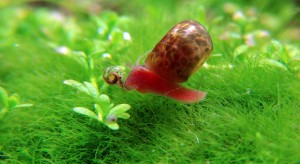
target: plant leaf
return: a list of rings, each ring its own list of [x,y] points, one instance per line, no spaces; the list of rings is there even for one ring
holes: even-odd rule
[[[17,105],[13,108],[21,108],[30,107],[34,105],[32,104],[20,104],[18,105]]]
[[[242,45],[238,46],[237,48],[235,48],[234,52],[234,56],[235,58],[245,53],[249,48],[247,45]]]
[[[118,130],[119,128],[119,127],[118,123],[114,122],[106,124],[110,129],[114,130]]]
[[[283,45],[277,40],[273,40],[272,39],[271,44],[275,49],[277,51],[280,53],[283,51]]]
[[[116,106],[110,110],[109,115],[115,115],[117,117],[122,116],[122,114],[131,108],[131,106],[127,104],[120,104]]]
[[[76,107],[72,109],[74,110],[73,111],[83,115],[85,115],[91,118],[97,119],[98,121],[98,118],[96,114],[89,109],[88,109],[84,107]]]
[[[103,119],[103,111],[99,105],[98,104],[94,104],[94,106],[98,114],[98,118],[102,123]]]
[[[8,106],[8,95],[6,91],[5,92],[4,88],[0,87],[0,108],[4,107],[7,108]]]
[[[71,58],[75,60],[79,63],[84,67],[87,68],[86,57],[85,53],[81,51],[71,51],[73,52],[69,54],[71,54]]]
[[[265,65],[274,66],[282,69],[287,70],[287,67],[282,63],[278,61],[270,59],[264,59],[260,61],[260,64]]]
[[[17,106],[20,102],[19,98],[20,100],[19,95],[15,94],[8,97],[8,108],[11,109]]]
[[[1,109],[0,107],[0,121],[3,117],[4,119],[4,117],[8,111],[8,109],[7,108],[3,108]]]
[[[121,113],[116,117],[124,119],[129,119],[130,117],[130,115],[128,113],[124,112],[125,113]]]
[[[80,91],[85,93],[89,95],[91,95],[89,91],[86,86],[85,86],[81,83],[77,81],[73,80],[64,80],[64,81],[63,83],[72,87],[79,90]]]
[[[114,107],[114,103],[112,103],[109,105],[109,109],[113,108]]]
[[[92,58],[96,57],[104,52],[105,52],[106,48],[105,48],[107,45],[109,43],[101,40],[95,40],[94,42],[93,40],[94,48],[94,49],[91,55]]]
[[[84,81],[84,83],[90,94],[93,98],[97,98],[99,96],[99,92],[97,88],[92,84],[89,82]]]
[[[101,107],[103,114],[103,116],[106,116],[108,114],[110,107],[110,101],[109,97],[105,94],[101,94],[98,98],[97,100],[97,104]]]
[[[123,41],[123,34],[121,30],[117,28],[116,28],[112,30],[109,36],[109,39],[113,41],[111,42],[118,43],[119,43]]]
[[[91,54],[93,50],[93,46],[94,46],[91,40],[86,38],[82,38],[84,39],[81,39],[77,42],[79,42],[79,46],[78,48],[82,50],[83,50],[83,51],[85,54],[87,56]]]

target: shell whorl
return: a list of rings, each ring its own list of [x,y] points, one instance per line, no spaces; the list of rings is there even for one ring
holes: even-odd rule
[[[166,79],[173,82],[178,83],[187,81],[190,76],[206,61],[213,49],[213,45],[212,40],[209,34],[203,25],[193,20],[186,20],[179,23],[169,30],[168,32],[153,49],[148,56],[145,61],[145,67],[161,76]]]

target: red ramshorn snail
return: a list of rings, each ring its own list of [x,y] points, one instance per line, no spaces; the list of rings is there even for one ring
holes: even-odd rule
[[[177,24],[172,28],[168,32],[160,41],[149,54],[145,61],[145,65],[134,66],[130,72],[126,80],[122,79],[124,78],[121,69],[117,67],[110,67],[105,70],[103,77],[108,84],[115,84],[127,90],[136,90],[142,93],[153,93],[169,97],[181,102],[188,103],[192,103],[200,101],[205,97],[206,93],[201,91],[186,88],[178,84],[188,80],[189,77],[207,60],[213,49],[213,45],[211,37],[203,25],[193,20],[186,20]]]

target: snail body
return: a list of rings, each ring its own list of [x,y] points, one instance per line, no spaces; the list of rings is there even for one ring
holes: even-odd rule
[[[213,44],[210,36],[206,29],[199,23],[193,20],[186,20],[179,23],[169,30],[168,32],[160,41],[149,54],[145,61],[145,65],[133,67],[126,80],[123,80],[123,75],[116,71],[116,67],[110,67],[105,70],[104,79],[108,84],[116,84],[127,90],[136,90],[142,93],[153,93],[169,97],[181,102],[190,103],[197,102],[201,100],[205,97],[206,93],[201,91],[185,88],[178,84],[187,81],[190,76],[206,61],[213,49]]]

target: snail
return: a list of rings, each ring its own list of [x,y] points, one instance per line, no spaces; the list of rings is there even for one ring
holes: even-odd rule
[[[203,25],[193,20],[185,20],[172,27],[148,55],[145,60],[145,64],[143,65],[134,66],[125,80],[122,68],[118,67],[108,67],[105,71],[103,75],[104,80],[109,84],[115,84],[127,90],[136,90],[142,93],[152,93],[169,97],[178,101],[186,103],[192,103],[197,102],[205,98],[206,92],[186,88],[180,85],[180,83],[186,82],[191,75],[207,60],[213,49],[213,45],[211,37]]]

